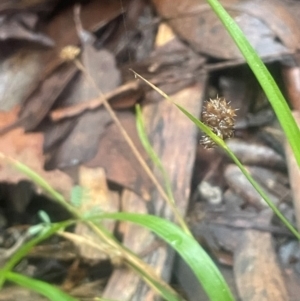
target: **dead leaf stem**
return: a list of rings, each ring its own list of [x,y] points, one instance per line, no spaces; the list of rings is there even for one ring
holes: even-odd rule
[[[174,204],[169,198],[161,185],[158,181],[154,174],[145,161],[132,140],[118,118],[116,114],[110,105],[101,89],[97,86],[94,80],[90,75],[82,63],[77,59],[75,59],[74,62],[78,69],[83,72],[90,84],[92,84],[99,94],[99,98],[101,98],[104,106],[119,129],[124,138],[128,145],[131,149],[136,158],[157,189],[163,199],[165,200],[172,210],[178,222],[182,228],[187,234],[191,235],[191,233],[183,218],[177,208]]]

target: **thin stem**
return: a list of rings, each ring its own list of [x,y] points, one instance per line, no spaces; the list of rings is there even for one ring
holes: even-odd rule
[[[246,169],[233,153],[229,149],[226,144],[226,146],[223,146],[224,149],[231,158],[240,169],[247,179],[266,202],[268,205],[272,210],[280,219],[289,230],[296,236],[299,241],[300,239],[300,234],[292,225],[280,211],[276,206],[269,198],[258,183],[255,181]]]
[[[102,100],[104,106],[119,129],[124,138],[128,145],[131,149],[136,158],[150,179],[156,187],[161,196],[167,203],[171,208],[178,222],[182,228],[187,234],[192,235],[189,229],[177,208],[169,198],[161,185],[156,178],[154,174],[145,161],[132,140],[118,118],[116,114],[108,102],[103,92],[99,88],[96,84],[94,80],[89,74],[86,69],[79,60],[75,59],[75,63],[78,69],[84,73],[88,81],[92,84],[99,94],[99,96]]]

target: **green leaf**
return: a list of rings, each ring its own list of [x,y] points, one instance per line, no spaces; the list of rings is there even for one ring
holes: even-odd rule
[[[51,220],[49,215],[43,210],[39,210],[38,213],[39,218],[41,219],[43,223],[47,224],[51,224]]]
[[[5,264],[1,270],[0,268],[0,289],[6,279],[7,275],[22,258],[26,256],[33,247],[42,241],[48,238],[55,233],[60,230],[68,226],[73,223],[75,222],[73,221],[67,221],[58,223],[54,224],[46,225],[41,225],[39,234],[35,237],[24,244],[13,254]],[[29,236],[33,232],[32,229],[29,229]]]
[[[133,223],[138,224],[152,231],[172,246],[181,256],[190,267],[203,287],[211,301],[232,301],[234,299],[223,277],[214,263],[195,239],[181,230],[178,226],[164,219],[155,216],[130,213],[114,213],[110,214],[104,214],[99,217],[133,222]]]
[[[224,149],[240,169],[247,179],[252,185],[259,194],[273,211],[282,222],[291,232],[299,241],[300,239],[300,233],[293,226],[289,221],[280,211],[267,195],[262,188],[254,179],[251,175],[230,149],[226,146]]]
[[[215,12],[231,36],[243,55],[256,77],[268,98],[268,99],[272,106],[282,127],[294,153],[298,165],[300,168],[300,130],[293,117],[286,101],[276,83],[264,64],[239,27],[236,23],[217,0],[206,0]]]
[[[80,215],[78,211],[70,204],[65,200],[64,196],[54,189],[45,179],[32,169],[21,162],[18,161],[13,159],[8,159],[9,163],[15,168],[25,175],[39,187],[43,189],[46,194],[52,199],[60,204],[70,212],[75,217],[80,217]]]
[[[76,185],[72,187],[71,192],[71,198],[70,200],[72,205],[76,207],[80,207],[82,205],[82,201],[84,197],[85,193],[85,189],[82,187],[78,185]]]
[[[79,301],[79,300],[70,296],[54,286],[39,280],[33,279],[22,275],[17,273],[9,272],[6,275],[7,279],[21,286],[36,292],[48,298],[49,300],[54,301]]]
[[[37,173],[33,170],[24,164],[18,161],[14,160],[10,162],[13,166],[25,175],[40,187],[53,199],[61,203],[65,203],[66,202],[63,196],[54,189],[53,188],[48,182]]]
[[[203,123],[194,116],[184,109],[184,108],[177,104],[175,104],[191,121],[203,131],[218,145],[228,154],[240,169],[247,179],[252,185],[259,194],[273,211],[285,225],[295,236],[296,238],[300,240],[300,234],[285,217],[274,204],[261,187],[253,178],[250,174],[234,154],[228,147],[225,142],[221,139],[215,134]]]
[[[213,132],[211,129],[198,119],[178,104],[174,103],[180,111],[181,111],[201,130],[208,136],[218,145],[223,148],[226,147],[224,140],[223,140],[214,133]]]
[[[124,246],[120,244],[120,250],[119,248],[121,259],[123,255],[127,265],[135,271],[154,291],[161,295],[163,300],[174,301],[184,301],[184,299],[173,289],[158,276],[154,271],[136,255],[129,250]],[[106,237],[110,237],[111,241],[115,241],[118,245],[119,243],[109,231],[104,228],[102,224],[99,224],[99,219],[103,219],[104,214],[91,216],[83,219],[82,220],[93,224],[93,229],[97,231],[95,227],[99,229]],[[127,251],[123,253],[122,251]]]

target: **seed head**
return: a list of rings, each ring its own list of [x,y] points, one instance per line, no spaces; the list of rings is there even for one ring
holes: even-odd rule
[[[216,135],[222,139],[230,138],[233,137],[234,131],[234,126],[235,122],[234,117],[236,116],[235,111],[225,99],[226,98],[219,98],[218,95],[216,99],[211,99],[205,102],[203,107],[202,118],[203,123],[207,125]],[[215,146],[214,142],[211,138],[207,136],[203,136],[200,141],[204,148],[211,148]]]

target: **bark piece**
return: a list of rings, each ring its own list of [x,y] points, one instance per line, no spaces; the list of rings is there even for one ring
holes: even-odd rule
[[[235,259],[234,270],[238,289],[242,301],[283,301],[290,300],[288,295],[282,275],[276,259],[276,256],[272,242],[272,238],[270,234],[252,230],[247,230],[242,234],[239,246],[235,253]]]
[[[267,207],[267,204],[254,188],[249,182],[244,175],[236,165],[231,165],[226,166],[225,173],[225,177],[228,184],[237,194],[243,197],[246,202],[255,208],[259,211]],[[268,195],[275,204],[278,204],[279,200],[276,196],[268,192],[267,193]],[[251,174],[251,168],[248,168]],[[263,179],[266,181],[268,179]],[[268,185],[263,185],[266,186]]]
[[[88,214],[96,210],[106,212],[115,212],[119,211],[119,199],[117,195],[111,193],[108,189],[106,182],[106,178],[104,170],[100,168],[89,168],[81,166],[79,176],[80,180],[80,184],[83,188],[83,198],[80,205],[80,212]],[[81,255],[84,259],[93,260],[107,259],[107,254],[99,252],[99,250],[83,244],[79,244],[78,248]],[[101,245],[102,243],[98,236],[92,231],[90,230],[88,226],[82,223],[77,223],[75,233]],[[109,220],[101,223],[112,233],[114,232],[115,222]]]
[[[143,107],[144,120],[149,132],[150,140],[155,150],[161,159],[166,171],[169,176],[177,206],[184,216],[187,209],[191,178],[197,142],[197,130],[193,123],[172,104],[166,101],[160,101],[160,102]],[[115,272],[114,276],[110,281],[104,297],[113,299],[117,297],[123,300],[154,300],[154,294],[145,283],[130,272]],[[150,250],[144,260],[155,268],[157,272],[165,281],[169,281],[171,273],[174,256],[174,252],[164,244]],[[206,77],[203,77],[199,83],[189,87],[174,95],[172,99],[183,106],[190,112],[196,116],[200,115],[201,100],[203,96],[204,88]],[[168,219],[174,220],[172,214],[167,206],[155,189],[154,189],[151,195],[151,204],[148,204],[148,213],[155,214]],[[142,245],[145,241],[143,248],[153,240],[153,234],[144,232],[146,230],[139,230],[139,236],[134,237],[130,231],[124,232],[124,239],[127,243],[127,246],[136,250],[136,245]],[[126,282],[126,291],[123,289]],[[156,176],[160,177],[158,171]],[[131,210],[135,210],[133,205]]]
[[[133,271],[127,268],[123,267],[115,269],[106,286],[102,296],[104,298],[117,299],[126,301],[127,300],[132,300],[133,297],[140,281],[139,276]],[[122,222],[120,225],[120,229],[124,237],[123,242],[124,245],[132,250],[133,252],[138,253],[142,252],[144,247],[149,243],[149,237],[154,237],[149,232],[149,231],[139,226],[135,225],[131,223],[126,223]],[[122,196],[122,207],[123,211],[128,212],[143,213],[147,213],[146,203],[143,199],[134,193],[130,191],[125,189]]]
[[[170,179],[177,207],[183,216],[185,216],[188,204],[188,200],[190,191],[190,185],[195,157],[195,152],[198,141],[197,138],[197,129],[194,124],[173,105],[169,102],[161,102],[153,106],[146,106],[143,111],[152,144],[161,159],[163,164]],[[206,75],[200,78],[198,83],[179,92],[172,97],[173,101],[181,105],[188,111],[195,116],[199,116],[206,79]],[[148,258],[149,264],[155,266],[157,271],[165,281],[169,281],[172,269],[172,265],[174,258],[174,251],[166,246],[163,248],[159,248],[150,254]],[[165,203],[155,190],[152,192],[152,200],[154,208],[154,213],[164,218],[173,220],[173,216]],[[148,300],[153,300],[151,293],[143,284],[136,296],[136,300]]]
[[[291,64],[293,66],[284,66],[282,69],[283,78],[287,94],[288,99],[291,105],[294,110],[299,111],[300,109],[299,92],[300,94],[300,69],[298,65],[297,61],[292,61]]]
[[[234,139],[228,140],[227,144],[229,148],[230,148],[243,164],[252,165],[262,166],[282,170],[286,170],[286,164],[282,156],[269,147],[256,143],[252,143],[246,142],[240,139]]]

